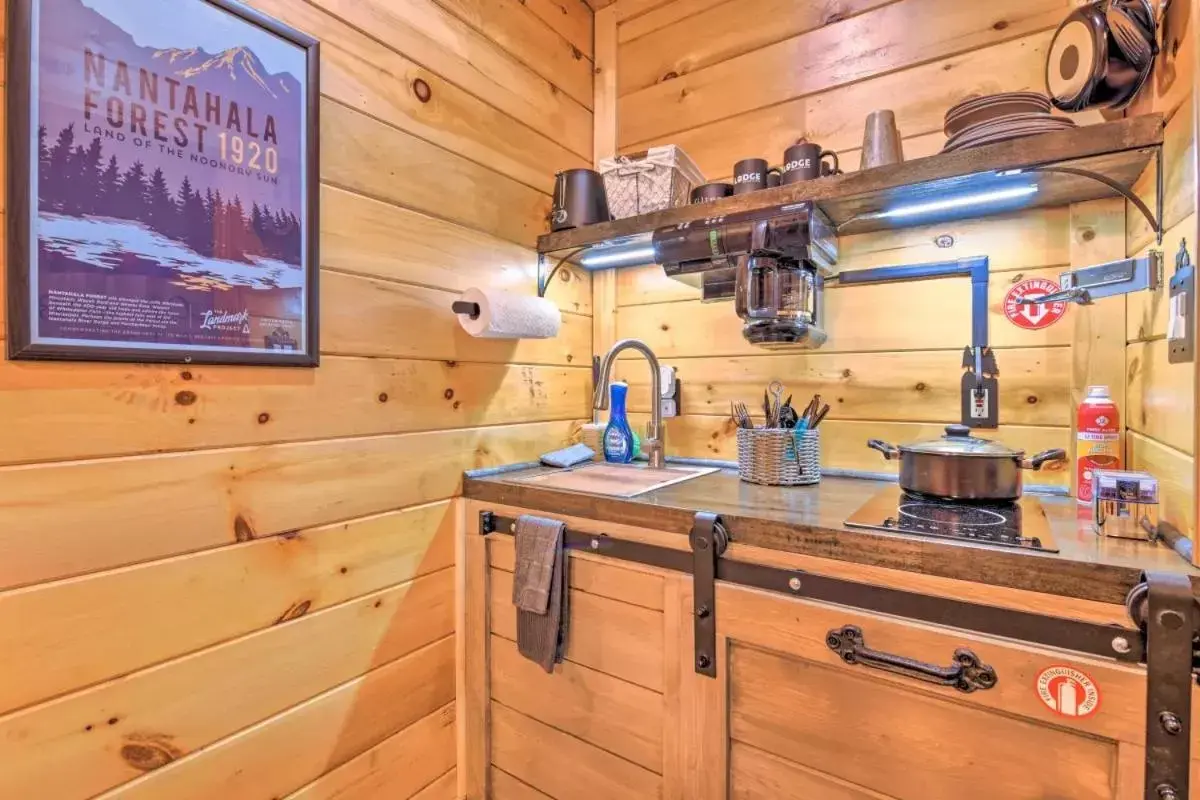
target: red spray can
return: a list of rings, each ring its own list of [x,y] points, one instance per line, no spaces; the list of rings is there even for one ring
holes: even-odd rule
[[[1077,418],[1077,497],[1080,504],[1090,504],[1093,496],[1095,470],[1112,470],[1121,468],[1119,410],[1113,401],[1108,386],[1091,386],[1079,407]]]

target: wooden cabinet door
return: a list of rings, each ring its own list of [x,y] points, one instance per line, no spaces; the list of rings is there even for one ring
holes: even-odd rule
[[[727,686],[729,797],[736,799],[817,800],[960,800],[1132,800],[1143,797],[1145,682],[1143,669],[1006,640],[719,584],[717,610],[720,650],[719,679]],[[848,664],[825,642],[828,634],[847,625],[857,626],[870,649],[942,667],[950,667],[956,650],[964,647],[996,672],[995,687],[970,693],[859,664]]]

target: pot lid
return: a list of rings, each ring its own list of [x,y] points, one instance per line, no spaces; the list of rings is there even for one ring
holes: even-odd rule
[[[969,427],[962,425],[951,425],[946,427],[944,436],[936,439],[902,445],[898,448],[903,452],[930,454],[1017,458],[1023,457],[1024,451],[1016,450],[998,442],[972,436]]]

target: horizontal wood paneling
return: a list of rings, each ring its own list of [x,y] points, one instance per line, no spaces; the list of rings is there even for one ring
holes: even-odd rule
[[[553,170],[586,166],[584,160],[554,139],[534,131],[514,117],[488,102],[488,96],[476,96],[437,73],[437,67],[426,62],[423,66],[369,35],[337,19],[314,5],[283,0],[252,0],[251,5],[319,38],[322,43],[322,92],[327,96],[487,166],[503,174],[548,193],[553,190]],[[419,79],[428,84],[432,100],[423,104],[417,97],[412,84]]]
[[[588,58],[593,58],[593,13],[583,0],[524,0],[524,5],[534,14]]]
[[[410,800],[455,800],[457,796],[457,769],[452,769],[440,778],[430,784],[413,796]]]
[[[730,783],[732,800],[755,800],[766,797],[776,800],[810,800],[818,797],[824,800],[888,800],[887,796],[836,779],[740,742],[734,742],[730,749]]]
[[[969,280],[955,278],[902,284],[832,288],[825,293],[825,328],[829,337],[820,352],[849,352],[942,349],[962,349],[971,343],[971,285]],[[685,302],[619,308],[617,316],[617,338],[642,338],[662,358],[701,356],[761,355],[766,351],[745,341],[733,302],[711,303]],[[992,279],[989,289],[989,343],[996,348],[1066,346],[1072,342],[1073,329],[1070,324],[1071,308],[1060,322],[1036,332],[1018,327],[1003,315],[1004,299],[1012,284],[1035,276],[1057,279],[1060,270],[1045,269],[1006,273]],[[921,313],[922,309],[934,309],[936,313]],[[1004,355],[999,353],[1002,371]]]
[[[553,798],[504,772],[492,766],[489,771],[490,786],[493,800],[553,800]]]
[[[551,676],[519,653],[515,642],[493,635],[489,649],[491,696],[496,702],[657,773],[662,771],[663,743],[663,697],[658,693],[570,662],[557,665]]]
[[[590,594],[609,598],[659,611],[663,610],[663,579],[661,575],[641,570],[628,568],[624,565],[583,552],[572,552],[568,561],[570,572],[570,585],[574,588]],[[513,539],[506,537],[488,538],[489,562],[491,566],[511,573],[514,569],[515,553]]]
[[[686,19],[722,3],[727,0],[623,0],[617,8],[617,18],[619,25],[619,42],[627,42],[678,21]]]
[[[761,415],[763,389],[773,381],[780,380],[801,410],[814,393],[831,405],[829,419],[936,422],[957,419],[961,413],[961,351],[917,351],[901,353],[860,353],[828,354],[818,351],[809,354],[677,359],[673,364],[683,385],[681,404],[683,414],[730,415],[730,402],[745,402],[752,414]],[[1063,423],[1063,410],[1070,402],[1070,349],[1061,347],[1005,350],[997,353],[1001,371],[999,409],[1005,425],[1054,425]],[[630,384],[630,408],[639,411],[650,411],[649,376],[641,363],[629,362],[619,364],[616,375]]]
[[[307,784],[415,722],[437,711],[453,720],[453,638],[448,638],[404,658],[387,664],[209,747],[103,795],[103,800],[214,800],[253,800],[284,795]]]
[[[0,663],[0,709],[11,709],[86,686],[270,626],[298,612],[312,613],[453,565],[454,516],[449,501],[203,552],[0,594],[0,648],[10,656]]]
[[[528,0],[441,0],[440,4],[531,68],[540,76],[588,109],[592,109],[592,64],[582,51],[571,44],[530,10],[527,6]]]
[[[454,798],[454,786],[438,789],[447,774],[452,776],[455,763],[455,743],[454,708],[453,703],[431,714],[289,796],[286,800],[371,800],[375,798]]]
[[[545,221],[550,208],[550,196],[397,128],[363,115],[336,101],[325,101],[321,108],[322,146],[322,178],[328,183],[471,227],[526,246],[535,246],[537,236],[545,231]]]
[[[619,93],[624,95],[680,75],[685,75],[818,28],[834,24],[843,19],[887,4],[891,0],[846,0],[825,4],[796,3],[791,0],[740,0],[734,3],[721,3],[705,9],[686,9],[689,13],[673,23],[622,45],[618,51],[622,66],[619,77]],[[770,24],[746,24],[751,20],[769,20]]]
[[[559,800],[626,800],[661,797],[661,778],[654,773],[548,726],[498,703],[492,703],[492,758],[495,765],[533,787]]]
[[[321,287],[322,307],[322,349],[330,354],[506,363],[577,365],[588,366],[590,359],[592,323],[590,317],[564,313],[558,338],[509,340],[473,338],[463,330],[451,307],[458,293],[337,273],[325,273]]]
[[[906,0],[754,51],[625,95],[620,102],[620,144],[639,142],[870,77],[880,73],[941,58],[1056,27],[1072,6],[1067,0],[1003,0],[988,5],[986,9],[949,0]]]
[[[852,668],[819,666],[807,661],[735,646],[730,661],[730,734],[733,739],[814,769],[828,770],[837,777],[889,795],[942,800],[967,796],[1000,800],[1054,796],[1108,800],[1109,776],[1115,765],[1116,748],[1113,744],[972,708],[949,697],[934,697],[906,686],[888,686],[855,674]],[[1016,764],[1032,764],[1030,753],[1054,753],[1054,758],[1037,759],[1038,769],[1014,768]],[[985,741],[974,735],[986,725],[989,733]],[[860,752],[861,758],[845,759],[846,752]],[[958,741],[960,746],[946,747],[948,740]]]
[[[345,272],[460,292],[472,287],[485,287],[533,295],[537,285],[537,257],[534,251],[480,232],[333,187],[322,186],[321,260],[324,266]],[[546,296],[562,310],[586,315],[591,313],[591,281],[589,273],[564,264]]]
[[[261,537],[450,497],[459,493],[463,469],[529,460],[570,440],[577,426],[571,421],[351,439],[0,469],[0,587],[21,585],[233,543],[247,537]]]
[[[1129,469],[1145,471],[1157,477],[1160,483],[1161,502],[1160,513],[1161,518],[1175,525],[1195,540],[1196,524],[1195,495],[1196,490],[1194,457],[1131,430],[1126,435],[1127,465]]]
[[[591,156],[592,126],[591,114],[586,107],[561,93],[548,81],[432,0],[314,0],[318,6],[403,53],[409,58],[489,103],[588,160]]]
[[[903,422],[827,420],[821,424],[821,462],[824,467],[897,474],[897,462],[884,460],[879,453],[866,447],[867,439],[876,438],[898,444],[920,441],[944,435],[944,425],[958,421],[955,415],[937,423],[924,424]],[[709,416],[690,415],[666,420],[668,451],[674,455],[737,461],[736,428],[729,416]],[[1034,453],[1053,448],[1069,449],[1070,432],[1068,427],[1027,427],[1003,424],[997,431],[980,431],[983,437],[1001,440],[1007,445]],[[1049,464],[1040,471],[1024,476],[1029,484],[1065,486],[1070,484],[1070,469],[1062,464]],[[631,414],[631,421],[637,430],[643,429],[649,418],[649,414]]]
[[[0,415],[25,422],[0,430],[0,462],[49,460],[393,433],[562,419],[583,419],[591,414],[591,375],[586,368],[325,356],[318,371],[266,371],[248,368],[39,364],[0,361]],[[105,425],[95,425],[97,416],[106,419]]]
[[[1195,442],[1194,363],[1169,364],[1167,340],[1161,339],[1149,342],[1129,344],[1126,350],[1127,360],[1127,408],[1125,422],[1126,426],[1186,454],[1192,454]]]
[[[447,570],[304,617],[303,608],[283,612],[302,615],[293,622],[277,624],[249,636],[130,675],[3,718],[2,760],[14,766],[0,775],[3,796],[31,796],[40,791],[59,797],[90,797],[192,753],[375,668],[451,636],[453,632],[453,573]],[[440,664],[445,645],[418,658]]]
[[[663,632],[662,613],[572,589],[570,600],[570,628],[566,658],[575,663],[660,693],[663,685]],[[512,603],[512,574],[492,568],[489,583],[489,607],[492,633],[516,642],[516,611]]]

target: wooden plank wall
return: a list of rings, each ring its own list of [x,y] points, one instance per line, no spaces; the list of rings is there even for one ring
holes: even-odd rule
[[[554,341],[514,344],[472,341],[459,332],[449,306],[457,291],[474,284],[534,291],[534,237],[544,229],[554,172],[592,159],[592,11],[579,0],[250,0],[250,4],[322,39],[322,365],[318,370],[0,363],[0,734],[0,798],[188,800],[455,798],[454,533],[462,469],[525,460],[567,441],[590,411],[591,285],[587,275],[567,269],[548,292],[564,311],[564,334]],[[411,89],[417,78],[429,83],[433,98],[423,105]]]
[[[1040,88],[1044,79],[1044,59],[1053,31],[1072,5],[1068,0],[1013,0],[981,6],[944,0],[847,0],[835,3],[796,3],[773,0],[637,2],[615,4],[618,50],[618,149],[626,152],[672,141],[684,147],[711,180],[729,176],[740,158],[761,156],[779,164],[786,146],[803,136],[839,152],[844,170],[857,169],[864,121],[873,108],[894,109],[909,159],[932,154],[942,148],[944,110],[970,94]],[[868,437],[905,442],[939,434],[943,425],[958,420],[962,348],[969,343],[969,283],[960,279],[826,292],[827,345],[812,354],[773,355],[744,343],[731,303],[701,305],[695,291],[663,277],[657,267],[619,272],[615,297],[615,335],[645,338],[665,361],[678,367],[683,384],[682,417],[668,423],[669,452],[711,457],[735,457],[735,432],[729,417],[729,401],[743,400],[754,409],[766,383],[777,378],[804,401],[816,391],[833,406],[823,430],[823,462],[828,466],[878,471],[895,469],[864,446]],[[991,257],[990,329],[1001,371],[1000,438],[1029,451],[1069,446],[1075,384],[1097,377],[1074,365],[1072,315],[1044,331],[1021,330],[1003,316],[1003,298],[1012,284],[1030,277],[1055,277],[1078,258],[1123,256],[1125,216],[1119,201],[1078,209],[1063,208],[842,238],[841,266],[848,269],[979,255]],[[1095,343],[1086,363],[1108,363],[1112,380],[1122,381],[1120,336]],[[620,374],[632,383],[635,410],[648,411],[645,371],[631,365]],[[1068,486],[1072,470],[1059,467],[1039,474],[1035,482]],[[1104,306],[1098,319],[1121,326],[1124,302]],[[1084,238],[1095,245],[1086,253],[1072,248],[1072,240]],[[597,292],[596,319],[609,314]],[[1100,121],[1098,113],[1080,115],[1081,125]],[[946,235],[953,240],[948,248],[934,243]]]
[[[1126,329],[1126,362],[1128,382],[1125,421],[1127,429],[1127,455],[1130,466],[1157,474],[1162,481],[1167,518],[1194,536],[1196,529],[1195,426],[1195,364],[1169,364],[1166,337],[1169,314],[1169,297],[1166,292],[1130,296]],[[1195,77],[1196,3],[1171,3],[1167,20],[1168,44],[1160,60],[1153,90],[1139,98],[1138,109],[1159,111],[1168,117],[1164,157],[1164,251],[1167,278],[1173,273],[1176,254],[1184,239],[1195,263],[1199,229],[1196,212],[1196,112]],[[1139,215],[1129,213],[1127,221],[1127,253],[1140,254],[1156,245],[1151,229]],[[1139,195],[1152,202],[1156,188],[1154,171],[1148,170],[1139,183]]]

